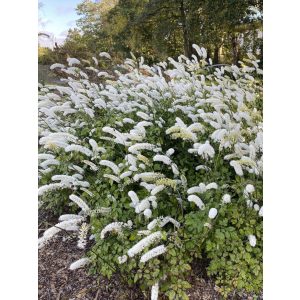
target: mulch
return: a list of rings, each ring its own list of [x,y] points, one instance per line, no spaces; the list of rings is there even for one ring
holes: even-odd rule
[[[142,295],[137,288],[132,289],[125,285],[115,276],[109,280],[101,276],[89,275],[87,269],[82,268],[73,271],[69,270],[70,264],[84,256],[84,252],[76,247],[76,239],[70,239],[67,234],[62,233],[39,251],[39,300],[73,300],[77,299],[86,300],[95,299],[112,300],[116,299],[125,300],[140,300],[144,299]]]
[[[73,271],[69,270],[70,264],[84,256],[84,250],[77,249],[77,240],[66,233],[61,232],[49,243],[39,250],[38,267],[38,290],[39,300],[73,300],[77,299],[86,300],[146,300],[150,299],[150,293],[144,293],[136,286],[130,287],[121,281],[119,275],[113,275],[112,278],[108,279],[99,275],[90,275],[87,268],[81,268]],[[222,300],[221,296],[214,289],[214,282],[205,275],[205,261],[203,262],[195,262],[192,266],[193,271],[189,282],[192,286],[187,293],[189,296],[190,300]],[[39,235],[52,224],[56,223],[57,219],[50,215],[44,215],[39,227]],[[251,300],[251,297],[246,296],[241,298],[231,298],[242,300]]]

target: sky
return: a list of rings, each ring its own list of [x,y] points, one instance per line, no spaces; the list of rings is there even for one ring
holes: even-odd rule
[[[76,27],[76,21],[79,17],[75,10],[77,6],[83,0],[40,0],[42,6],[39,10],[39,23],[38,30],[52,35],[50,39],[42,37],[38,40],[41,46],[47,46],[52,48],[55,42],[62,44],[67,34],[69,28],[73,28]]]

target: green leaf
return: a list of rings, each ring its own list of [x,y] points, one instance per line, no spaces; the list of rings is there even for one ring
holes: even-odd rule
[[[168,292],[168,296],[170,300],[174,299],[176,295],[175,292],[176,291],[171,290],[173,291]]]

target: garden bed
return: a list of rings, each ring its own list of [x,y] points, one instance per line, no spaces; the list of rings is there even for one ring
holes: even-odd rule
[[[69,270],[70,264],[84,256],[84,250],[77,249],[77,239],[64,232],[59,234],[43,248],[39,250],[39,260],[38,273],[39,277],[38,288],[39,300],[71,300],[75,299],[88,300],[143,300],[150,299],[149,295],[144,295],[138,287],[130,287],[121,281],[120,277],[116,275],[109,279],[99,276],[88,274],[88,268],[78,269],[74,271]],[[193,265],[193,273],[191,277],[192,288],[187,292],[191,300],[217,300],[222,299],[214,289],[214,284],[212,280],[208,279],[199,262]],[[39,219],[43,218],[43,222],[40,222],[39,231],[40,234],[47,228],[55,224],[56,218],[50,214],[42,212]]]
[[[47,297],[74,299],[90,299],[89,292],[94,299],[148,299],[161,300],[219,299],[218,292],[226,299],[258,300],[262,290],[263,204],[262,176],[263,172],[262,133],[262,73],[254,56],[249,53],[248,66],[231,66],[214,71],[207,70],[206,50],[193,44],[201,60],[170,60],[169,64],[162,63],[163,69],[144,65],[144,59],[125,60],[123,73],[113,80],[106,72],[98,72],[106,81],[94,83],[84,71],[78,58],[68,58],[68,66],[57,64],[51,67],[73,76],[67,78],[68,86],[39,86],[39,204],[42,209],[48,208],[57,217],[40,226],[39,234],[48,229],[39,239],[39,249],[45,248],[49,253],[43,270],[51,274],[51,280],[46,277]],[[74,278],[76,271],[68,272],[70,264],[73,270],[89,264],[93,272],[113,279],[109,281],[101,277],[90,277],[80,268],[79,275],[81,280]],[[61,273],[67,278],[62,284],[56,276]],[[55,237],[55,243],[63,241],[62,246],[50,245]],[[61,264],[48,267],[49,260]],[[50,297],[49,284],[55,295]],[[136,288],[127,288],[136,282]],[[43,222],[48,218],[41,215]],[[140,286],[145,292],[138,292]],[[74,237],[67,232],[75,232]],[[107,52],[104,57],[111,58]]]
[[[109,280],[101,276],[97,276],[88,274],[88,268],[80,269],[73,271],[69,270],[69,265],[76,260],[83,256],[84,252],[76,247],[76,239],[70,239],[68,235],[63,233],[54,240],[39,251],[39,300],[69,300],[73,299],[92,300],[145,300],[147,299],[137,287],[130,287],[122,282],[118,276],[114,276]],[[221,299],[215,290],[212,281],[201,278],[194,275],[192,278],[192,287],[188,293],[191,300],[217,300]],[[62,243],[62,238],[65,241]]]

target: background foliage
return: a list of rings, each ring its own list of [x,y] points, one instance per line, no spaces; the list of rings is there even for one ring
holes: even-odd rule
[[[244,58],[247,52],[254,52],[262,65],[262,41],[261,37],[262,23],[262,0],[167,0],[163,1],[157,0],[104,0],[96,2],[89,0],[85,0],[77,6],[77,12],[80,17],[77,23],[78,29],[70,30],[65,43],[60,47],[56,47],[52,50],[40,49],[39,54],[39,62],[43,64],[53,62],[64,62],[67,56],[85,59],[90,58],[99,51],[105,51],[114,54],[115,62],[120,63],[133,52],[136,56],[144,56],[147,62],[157,62],[161,60],[165,60],[168,56],[175,57],[183,53],[188,57],[196,53],[192,47],[193,42],[206,48],[214,63],[232,63],[237,64],[240,59]]]

